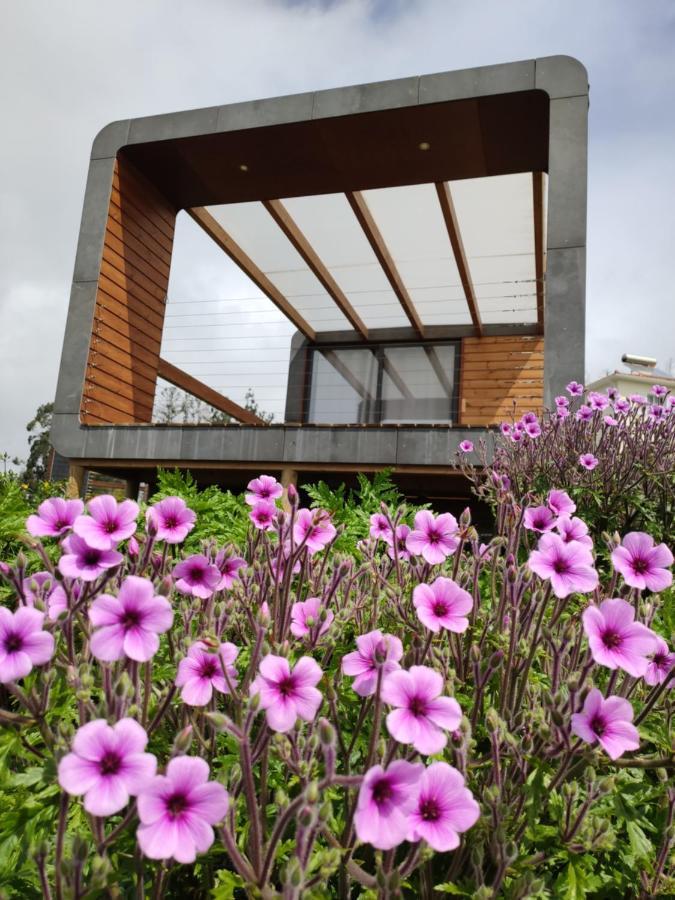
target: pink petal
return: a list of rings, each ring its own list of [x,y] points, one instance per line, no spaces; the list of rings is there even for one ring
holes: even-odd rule
[[[293,670],[293,677],[294,683],[300,687],[314,687],[321,680],[323,673],[320,667],[316,661],[310,657],[302,656],[296,664]]]
[[[621,631],[632,624],[635,618],[635,611],[632,605],[626,601],[620,598],[604,600],[601,604],[599,609],[605,623],[614,630]]]
[[[277,702],[267,708],[266,713],[267,723],[272,730],[279,732],[286,732],[292,729],[298,716],[295,703],[284,697],[279,697]]]
[[[213,692],[213,687],[209,679],[197,676],[184,681],[181,693],[181,698],[184,703],[193,706],[206,706],[211,699]]]
[[[123,779],[120,775],[99,776],[98,783],[85,793],[84,802],[84,809],[92,815],[103,817],[119,812],[129,801],[129,794]]]
[[[36,609],[31,607],[21,606],[15,612],[13,618],[13,628],[24,640],[31,634],[41,629],[44,621],[44,614]]]
[[[447,737],[443,731],[438,728],[426,717],[419,717],[417,721],[418,723],[418,731],[413,743],[414,748],[421,754],[430,755],[440,752],[445,746],[447,742]]]
[[[115,546],[115,541],[104,531],[99,521],[89,516],[84,515],[78,517],[75,521],[72,530],[92,548],[102,550],[108,550]]]
[[[107,626],[93,632],[90,639],[90,649],[92,653],[97,659],[110,662],[120,659],[125,655],[124,650],[124,641],[125,633],[123,627],[119,625]]]
[[[151,859],[167,859],[173,857],[178,843],[178,830],[174,821],[167,816],[159,818],[151,824],[144,824],[139,827],[136,834],[139,845],[144,855]]]
[[[140,821],[145,825],[153,823],[166,814],[166,799],[173,793],[173,786],[170,780],[164,776],[155,776],[137,796],[137,806]]]
[[[124,757],[123,764],[120,770],[120,775],[129,794],[136,795],[145,788],[148,782],[156,775],[157,761],[154,755],[150,753],[132,753]]]
[[[456,831],[445,820],[431,821],[425,821],[420,818],[415,820],[413,840],[424,839],[432,849],[438,852],[446,852],[457,848],[460,844],[460,840]]]
[[[114,746],[114,734],[111,728],[104,719],[96,719],[79,728],[72,743],[72,749],[79,756],[92,761],[97,761]]]
[[[599,739],[600,743],[611,759],[617,759],[626,751],[638,749],[640,744],[639,733],[635,727],[630,722],[618,721],[614,721],[609,724],[604,733]]]
[[[27,653],[31,660],[33,665],[42,665],[51,659],[54,653],[54,639],[53,635],[44,631],[36,631],[24,637],[22,651]]]
[[[177,821],[178,835],[174,852],[174,858],[178,862],[185,864],[193,863],[198,852],[206,852],[214,840],[214,833],[212,828],[202,819],[187,812],[182,815]]]
[[[447,730],[453,731],[459,727],[462,717],[462,713],[459,704],[454,698],[446,697],[439,697],[427,703],[426,711],[428,718],[436,725]]]
[[[212,781],[193,789],[190,795],[191,808],[195,814],[210,824],[214,824],[222,820],[226,813],[229,805],[229,798],[228,793],[224,786],[218,782]]]
[[[290,667],[287,659],[283,657],[269,654],[262,659],[259,668],[261,675],[270,681],[276,683],[290,677]]]
[[[104,626],[117,625],[123,615],[123,607],[118,598],[108,595],[102,595],[93,602],[89,610],[89,617],[90,621],[95,627]]]
[[[138,722],[131,718],[125,717],[117,722],[113,727],[113,732],[119,749],[129,754],[141,754],[145,749],[148,742],[148,737],[145,730]]]
[[[402,707],[407,707],[411,698],[415,693],[415,684],[411,673],[403,670],[399,670],[391,673],[382,681],[381,697],[384,702],[390,705]]]
[[[81,757],[75,753],[69,753],[59,761],[58,770],[58,781],[62,788],[71,795],[82,795],[94,787],[97,783],[100,777],[99,767],[95,762]]]
[[[323,698],[321,692],[313,687],[300,687],[294,693],[293,699],[295,704],[297,715],[306,721],[312,721],[321,705]]]
[[[140,627],[133,627],[127,630],[123,640],[123,647],[125,655],[129,658],[139,662],[145,662],[152,658],[159,648],[159,639],[157,634]]]
[[[171,627],[173,620],[173,610],[169,602],[163,597],[158,595],[153,597],[145,602],[142,608],[143,624],[144,628],[158,633],[162,633],[166,631]]]
[[[169,763],[167,769],[167,776],[176,788],[187,793],[196,787],[207,782],[209,775],[209,767],[205,760],[199,757],[185,756],[179,756],[172,759]]]

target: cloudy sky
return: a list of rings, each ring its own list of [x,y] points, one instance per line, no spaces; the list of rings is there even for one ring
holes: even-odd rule
[[[112,120],[349,84],[562,53],[578,57],[587,66],[591,86],[587,320],[587,376],[594,377],[614,367],[624,351],[657,357],[662,368],[675,365],[675,300],[672,275],[675,233],[675,5],[669,0],[424,0],[79,0],[2,0],[3,25],[0,35],[0,174],[0,451],[26,456],[25,425],[40,403],[53,399],[91,141],[101,126]]]

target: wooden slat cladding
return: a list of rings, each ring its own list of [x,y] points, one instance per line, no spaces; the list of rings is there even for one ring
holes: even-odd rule
[[[81,408],[81,421],[86,424],[150,423],[156,383],[170,267],[176,211],[125,159],[118,159],[115,165],[100,271],[92,335]]]
[[[534,336],[505,336],[482,338],[472,337],[462,339],[460,389],[460,424],[478,426],[493,425],[528,411],[539,411],[543,404],[544,346],[543,338]]]

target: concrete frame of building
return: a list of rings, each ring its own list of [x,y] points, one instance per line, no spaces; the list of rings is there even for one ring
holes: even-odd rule
[[[73,490],[77,489],[78,470],[89,467],[132,471],[161,464],[194,468],[284,469],[288,480],[296,470],[326,467],[336,471],[371,471],[385,466],[407,472],[457,471],[450,462],[460,441],[482,435],[490,442],[490,429],[474,428],[332,426],[323,428],[290,424],[274,426],[83,425],[79,419],[115,159],[120,149],[133,145],[331,117],[532,91],[544,92],[549,100],[548,195],[546,290],[544,312],[544,402],[548,404],[570,379],[582,379],[584,368],[588,85],[585,67],[572,57],[558,56],[530,60],[209,108],[114,122],[102,129],[93,142],[53,416],[52,444],[73,466]]]

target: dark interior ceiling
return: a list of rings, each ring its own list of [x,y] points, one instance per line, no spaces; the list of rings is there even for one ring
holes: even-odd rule
[[[548,168],[549,97],[545,92],[537,90],[389,110],[125,146],[120,153],[145,175],[177,209],[238,202],[360,190],[526,172],[545,172]],[[421,142],[429,145],[429,149],[420,149]]]

